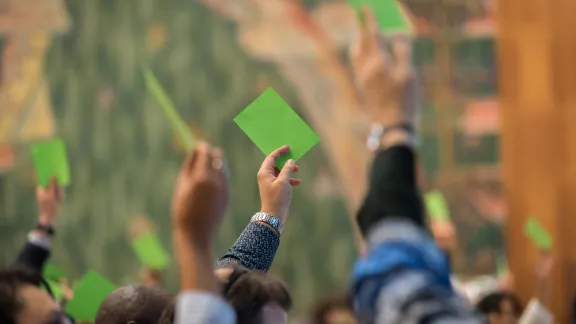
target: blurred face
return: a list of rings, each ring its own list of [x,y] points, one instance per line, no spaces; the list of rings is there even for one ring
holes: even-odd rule
[[[286,324],[288,316],[285,310],[281,306],[276,303],[267,303],[262,309],[261,313],[262,323],[271,324]]]
[[[328,312],[325,319],[327,324],[356,324],[356,321],[354,316],[350,310],[346,309],[333,309]]]
[[[501,310],[499,314],[495,313],[489,315],[489,324],[516,324],[518,321],[518,317],[515,311],[512,303],[508,300],[504,300],[501,304],[500,309]]]
[[[59,304],[49,295],[38,287],[31,285],[23,285],[19,290],[19,296],[21,299],[24,307],[17,317],[16,320],[18,324],[66,324],[70,323],[62,311]]]

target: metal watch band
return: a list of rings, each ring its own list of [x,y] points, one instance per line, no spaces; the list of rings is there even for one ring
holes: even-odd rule
[[[384,135],[388,132],[392,130],[399,129],[403,130],[413,135],[414,133],[414,127],[409,123],[400,123],[392,125],[388,126],[385,126],[378,124],[373,125],[371,128],[368,136],[366,146],[372,151],[376,151],[380,148],[381,144],[381,140]]]
[[[275,229],[281,234],[283,232],[284,228],[284,224],[277,218],[273,216],[266,213],[258,212],[251,218],[251,222],[263,222],[271,226]]]

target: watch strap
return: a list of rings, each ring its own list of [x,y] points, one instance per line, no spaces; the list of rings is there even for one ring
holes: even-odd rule
[[[262,222],[267,224],[271,226],[278,231],[281,235],[284,229],[284,224],[277,218],[276,217],[266,213],[260,212],[258,212],[251,218],[251,222]]]
[[[380,124],[376,124],[371,127],[368,137],[366,145],[371,151],[375,151],[379,149],[381,145],[381,141],[383,136],[387,133],[393,130],[403,130],[407,132],[412,135],[414,134],[415,130],[412,123],[406,122],[385,126]]]
[[[40,223],[36,225],[35,230],[37,230],[44,233],[48,236],[51,237],[55,236],[56,232],[54,228],[50,225],[40,224]]]

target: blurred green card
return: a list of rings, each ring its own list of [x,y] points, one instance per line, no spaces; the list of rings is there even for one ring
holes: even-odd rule
[[[404,33],[411,34],[413,31],[413,27],[408,17],[400,5],[397,0],[349,0],[349,4],[356,8],[358,8],[366,6],[372,9],[379,27],[382,31],[390,33]]]
[[[531,241],[540,249],[546,251],[551,249],[552,245],[552,237],[547,231],[537,220],[533,218],[529,218],[525,224],[524,232]]]
[[[276,167],[281,169],[288,159],[298,160],[309,150],[320,141],[317,135],[272,88],[269,88],[263,93],[236,117],[234,119],[235,122],[266,156],[278,148],[285,145],[290,146],[290,152],[277,160]]]
[[[74,286],[74,298],[68,302],[65,309],[66,313],[73,317],[77,321],[88,321],[92,322],[95,318],[96,313],[103,300],[116,288],[115,285],[110,282],[94,270],[89,270]]]
[[[49,184],[51,179],[55,177],[57,179],[59,186],[65,187],[69,185],[70,181],[70,171],[64,142],[60,139],[55,139],[36,143],[31,146],[31,151],[36,171],[38,184],[43,187],[47,187]]]
[[[430,217],[433,220],[441,221],[450,220],[450,214],[448,206],[446,201],[442,193],[437,190],[433,190],[425,195],[425,201],[427,210]]]
[[[146,233],[135,238],[131,243],[132,247],[136,253],[139,260],[140,260],[141,264],[148,268],[161,270],[166,268],[169,262],[169,258],[168,254],[162,245],[156,233]]]
[[[53,296],[56,301],[61,301],[63,297],[64,291],[64,290],[62,286],[59,282],[53,280],[47,279],[46,282],[50,288],[51,291]],[[45,288],[46,292],[48,291]]]
[[[46,279],[53,280],[58,280],[65,277],[65,273],[63,269],[57,266],[52,263],[47,263],[44,267],[43,273],[43,277]]]
[[[507,259],[506,255],[502,254],[504,255],[498,255],[496,258],[496,267],[497,275],[500,276],[505,274],[509,272],[508,260]]]
[[[193,150],[195,144],[195,140],[193,135],[186,123],[182,119],[172,102],[153,73],[150,69],[145,68],[143,72],[148,92],[154,97],[157,102],[163,109],[166,117],[170,123],[173,131],[178,138],[179,136],[187,151]]]

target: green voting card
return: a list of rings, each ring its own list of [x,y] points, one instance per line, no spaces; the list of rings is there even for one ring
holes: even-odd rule
[[[44,267],[43,272],[43,276],[45,279],[54,280],[58,280],[65,277],[65,273],[63,269],[57,266],[52,263],[47,263]]]
[[[190,151],[194,148],[195,142],[194,136],[175,108],[174,104],[168,96],[151,70],[146,68],[143,72],[148,92],[154,97],[157,102],[163,109],[166,117],[170,123],[173,131],[177,137],[179,137],[185,146],[186,150]]]
[[[65,187],[69,185],[70,181],[70,171],[64,142],[60,139],[55,139],[36,143],[31,146],[31,151],[37,175],[38,184],[43,187],[47,187],[49,185],[51,178],[56,178],[60,186]]]
[[[410,34],[414,31],[412,25],[408,17],[400,5],[397,0],[349,0],[349,4],[356,8],[367,6],[371,8],[374,14],[379,27],[382,31],[390,33],[405,33]]]
[[[64,293],[64,289],[60,283],[56,281],[48,279],[46,281],[51,291],[53,296],[56,301],[61,301],[63,297]],[[48,292],[46,289],[44,290]]]
[[[525,224],[524,232],[527,236],[539,249],[547,251],[552,247],[552,237],[547,231],[537,220],[533,218],[529,218]]]
[[[450,220],[450,214],[448,206],[446,201],[442,193],[437,190],[433,190],[425,195],[425,201],[427,210],[430,217],[433,220],[441,221]]]
[[[497,275],[500,276],[501,276],[509,272],[508,261],[506,255],[502,254],[496,256],[496,267]]]
[[[137,236],[131,243],[132,247],[141,263],[143,265],[148,268],[161,270],[166,268],[169,262],[169,258],[168,254],[162,245],[156,233],[147,233]]]
[[[115,285],[110,282],[94,270],[89,270],[74,286],[74,298],[68,302],[65,308],[66,313],[71,316],[77,321],[94,321],[96,313],[103,300],[116,288]]]
[[[276,167],[281,169],[288,159],[298,160],[309,150],[319,142],[318,136],[298,115],[271,87],[265,91],[233,120],[246,134],[263,153],[267,155],[280,147],[287,145],[290,147],[290,152],[277,160]]]

